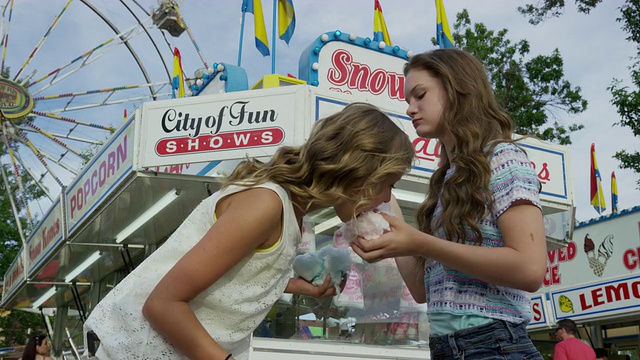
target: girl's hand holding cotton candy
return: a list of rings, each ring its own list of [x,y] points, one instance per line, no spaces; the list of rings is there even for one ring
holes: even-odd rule
[[[383,213],[394,216],[389,207],[388,204],[383,204],[374,209],[360,214],[354,219],[342,225],[341,229],[344,234],[345,239],[350,242],[353,242],[357,237],[361,237],[367,240],[374,240],[390,230],[389,222],[382,216]]]
[[[366,240],[362,237],[357,238],[351,244],[352,249],[363,259],[368,262],[376,262],[383,259],[396,257],[411,256],[415,255],[418,244],[415,240],[421,238],[425,235],[403,220],[387,214],[381,213],[381,216],[389,223],[390,231],[386,232],[377,238],[370,240]]]
[[[351,266],[351,260],[350,255],[347,249],[341,249],[330,246],[327,246],[316,252],[311,252],[296,256],[293,263],[293,268],[294,272],[304,279],[316,286],[322,285],[328,276],[331,280],[331,285],[337,287],[337,291],[340,291],[339,286],[349,270]]]

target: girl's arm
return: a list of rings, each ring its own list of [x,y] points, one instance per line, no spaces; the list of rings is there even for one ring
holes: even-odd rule
[[[395,257],[395,261],[399,271],[406,285],[414,300],[419,303],[426,303],[426,296],[424,280],[424,269],[421,263],[420,264],[415,256],[405,256],[403,257]],[[397,219],[404,222],[404,216],[395,196],[392,195],[390,203],[391,208]]]
[[[392,257],[413,256],[417,255],[431,258],[445,265],[489,283],[533,292],[539,290],[546,270],[546,239],[542,215],[539,208],[527,201],[521,200],[513,203],[498,219],[498,226],[505,243],[504,247],[491,248],[457,243],[437,238],[429,234],[423,233],[402,221],[385,215],[392,228],[391,232],[371,241],[359,239],[352,246],[355,252],[370,263],[385,258]]]
[[[176,263],[155,288],[149,296],[143,307],[143,314],[155,330],[159,333],[173,346],[190,359],[200,359],[223,360],[229,352],[212,339],[189,306],[189,302],[217,281],[227,272],[255,249],[264,244],[273,244],[280,238],[282,230],[282,202],[276,193],[268,189],[257,188],[243,191],[229,196],[219,201],[216,211],[217,220],[201,240]]]

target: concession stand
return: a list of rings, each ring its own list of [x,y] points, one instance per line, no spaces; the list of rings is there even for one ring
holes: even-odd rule
[[[579,325],[581,338],[591,343],[593,347],[609,348],[610,353],[630,355],[632,359],[639,359],[640,352],[640,205],[615,213],[576,223],[573,236],[566,247],[548,252],[548,269],[544,285],[534,297],[533,309],[541,325],[547,319],[559,320],[568,318],[573,320]],[[539,326],[531,326],[531,336],[538,343],[540,348],[549,348],[555,343],[552,338],[553,327]]]
[[[414,223],[415,211],[424,198],[429,180],[439,161],[440,146],[436,140],[418,138],[405,111],[403,65],[413,54],[403,48],[336,31],[321,34],[300,56],[298,78],[270,74],[250,88],[243,68],[224,63],[214,63],[213,72],[199,85],[193,85],[193,97],[143,103],[84,168],[75,181],[64,190],[27,241],[27,245],[4,276],[3,308],[51,309],[55,315],[50,325],[55,349],[63,348],[63,342],[81,354],[83,345],[82,323],[95,305],[132,270],[166,240],[198,203],[221,187],[219,181],[246,157],[269,158],[280,146],[303,144],[316,120],[336,112],[353,101],[370,102],[383,109],[410,137],[418,159],[411,171],[393,189],[407,220]],[[376,359],[428,359],[428,326],[424,306],[411,299],[392,260],[367,265],[355,258],[343,297],[321,301],[302,297],[283,298],[275,306],[253,336],[251,359],[321,359],[329,358]],[[542,196],[550,253],[557,252],[556,260],[579,252],[571,238],[573,207],[573,188],[567,147],[529,139],[522,141],[542,184]],[[544,329],[566,313],[553,307],[553,299],[563,295],[571,298],[576,311],[581,301],[579,292],[593,294],[593,290],[557,288],[555,283],[534,297],[532,307],[537,316],[530,329]],[[331,209],[312,213],[304,220],[305,241],[298,247],[301,253],[333,245],[335,228],[341,224]],[[585,314],[602,314],[595,302],[607,298],[590,295]],[[634,283],[638,277],[638,267],[616,280]],[[638,260],[636,248],[628,246],[635,254],[623,256],[624,250],[615,248],[615,257]],[[562,272],[562,284],[580,285]],[[606,272],[618,265],[610,260]],[[584,272],[591,270],[586,262]]]

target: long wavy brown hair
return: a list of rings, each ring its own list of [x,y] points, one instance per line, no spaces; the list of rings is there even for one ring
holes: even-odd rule
[[[224,182],[224,186],[235,184],[253,185],[271,181],[280,185],[306,205],[306,210],[313,206],[330,206],[342,201],[356,201],[355,209],[370,205],[378,190],[379,184],[389,175],[404,174],[410,169],[414,161],[415,153],[408,137],[392,120],[375,106],[365,103],[352,103],[339,112],[319,120],[315,123],[307,141],[301,146],[285,146],[280,148],[268,162],[263,163],[255,159],[247,159],[240,164]]]
[[[491,174],[489,156],[496,145],[501,142],[512,142],[514,127],[512,119],[498,104],[484,67],[473,55],[459,49],[438,49],[413,56],[405,66],[404,71],[405,76],[411,71],[425,71],[442,82],[446,96],[441,122],[445,133],[451,134],[453,140],[453,149],[446,149],[442,143],[441,164],[431,177],[428,196],[417,211],[417,220],[420,230],[430,234],[437,229],[443,229],[447,240],[464,243],[466,237],[473,234],[476,244],[482,244],[482,235],[477,223],[492,204],[491,192],[488,187]],[[443,212],[434,219],[434,214],[439,198],[442,202]],[[445,172],[453,166],[455,170],[445,183]],[[448,159],[447,150],[456,157]],[[471,230],[472,234],[466,234],[465,229]]]

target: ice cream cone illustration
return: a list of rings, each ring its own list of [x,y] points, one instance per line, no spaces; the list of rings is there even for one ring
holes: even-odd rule
[[[614,238],[613,234],[611,234],[606,237],[605,238],[598,248],[598,260],[604,265],[606,265],[608,260],[612,256],[613,252],[613,238]]]
[[[599,246],[596,254],[595,250],[595,246],[588,233],[585,237],[584,249],[588,259],[589,264],[593,271],[596,276],[601,277],[608,261],[613,253],[613,240],[614,236],[611,234],[607,236]]]

